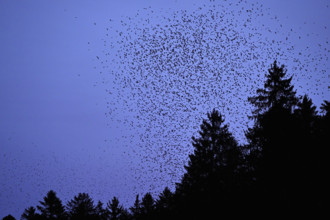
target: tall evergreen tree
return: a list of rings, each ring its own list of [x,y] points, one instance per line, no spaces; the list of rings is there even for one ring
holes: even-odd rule
[[[291,83],[292,77],[286,78],[287,71],[283,65],[279,67],[276,60],[269,70],[266,76],[266,81],[263,89],[257,89],[257,95],[248,99],[255,107],[252,118],[256,120],[253,128],[248,129],[246,136],[249,142],[248,146],[250,171],[253,171],[253,176],[257,181],[258,186],[255,198],[258,206],[271,209],[281,209],[285,207],[289,208],[290,198],[289,200],[292,182],[292,173],[294,169],[292,162],[297,151],[294,138],[295,121],[294,123],[293,111],[298,103],[298,99]]]
[[[139,219],[141,215],[141,203],[139,199],[139,195],[137,193],[136,198],[134,204],[131,208],[130,206],[130,210],[133,216],[133,219]]]
[[[110,217],[110,220],[119,220],[123,211],[123,207],[119,204],[119,201],[117,197],[113,197],[112,201],[110,202],[108,202],[107,207],[108,212]]]
[[[181,183],[177,183],[176,196],[183,207],[179,207],[186,212],[192,211],[191,215],[197,218],[205,217],[207,212],[217,210],[222,206],[224,210],[234,204],[229,204],[234,201],[232,192],[234,192],[238,182],[236,180],[238,171],[241,161],[241,152],[236,141],[228,129],[228,126],[224,124],[224,120],[222,116],[216,109],[207,114],[207,119],[204,119],[199,132],[200,138],[192,137],[193,143],[194,153],[189,156],[188,166],[185,166],[186,172],[183,177]],[[210,216],[216,213],[209,213]]]
[[[157,219],[171,219],[174,217],[171,217],[172,208],[174,200],[174,196],[173,194],[168,187],[165,187],[165,188],[161,194],[160,194],[158,199],[157,200],[155,206]]]
[[[328,177],[324,174],[328,173],[328,150],[330,143],[330,101],[324,100],[320,108],[322,113],[318,123],[318,129],[316,135],[316,140],[317,145],[316,152],[314,159],[315,169],[315,176],[313,188],[316,195],[313,199],[315,207],[319,211],[327,211],[328,206],[327,204],[328,199],[325,192],[328,190]]]
[[[263,89],[257,89],[257,96],[249,97],[248,101],[254,105],[255,109],[252,116],[255,120],[255,125],[246,132],[246,136],[249,142],[249,150],[252,163],[256,163],[261,156],[271,155],[274,156],[276,152],[280,154],[284,153],[283,149],[279,149],[285,145],[279,143],[286,139],[290,133],[292,129],[290,122],[291,122],[291,116],[293,108],[297,105],[298,99],[291,83],[292,77],[286,78],[287,72],[283,64],[280,68],[275,60],[266,76],[266,81]],[[270,143],[277,145],[277,149],[270,146]],[[264,162],[274,163],[267,159]],[[259,164],[260,168],[263,165]]]
[[[295,129],[294,127],[296,143],[293,145],[296,146],[295,153],[296,157],[300,158],[300,162],[296,161],[296,163],[303,167],[307,168],[306,165],[308,166],[312,163],[306,162],[313,158],[311,153],[315,151],[311,151],[311,146],[316,145],[317,133],[319,133],[318,125],[319,117],[317,113],[316,106],[314,106],[312,101],[306,94],[298,104],[296,109],[294,113],[295,119]]]
[[[11,215],[7,215],[9,216],[5,216],[2,220],[17,220]]]
[[[296,110],[295,108],[295,114],[298,119],[301,123],[300,126],[306,130],[313,131],[315,128],[312,127],[315,126],[316,120],[317,116],[318,117],[317,113],[316,106],[314,106],[312,100],[306,95],[305,94],[302,98],[302,100],[298,103],[297,108]]]
[[[103,203],[100,201],[99,200],[95,208],[96,213],[98,216],[98,220],[107,220],[108,218],[108,214],[107,210],[103,208]]]
[[[52,190],[50,190],[47,194],[47,196],[43,198],[43,201],[40,201],[40,206],[37,206],[37,209],[41,212],[41,216],[45,219],[51,219],[49,220],[56,219],[66,219],[66,214],[64,206],[62,205],[62,201],[57,197],[55,192]]]
[[[281,107],[282,108],[290,109],[297,104],[298,100],[296,96],[296,92],[292,89],[295,88],[291,84],[292,77],[286,78],[287,71],[284,65],[280,66],[277,65],[277,61],[275,60],[268,72],[266,76],[266,81],[263,89],[257,89],[257,96],[249,97],[248,101],[255,106],[255,109],[252,116],[256,117],[271,108]]]
[[[300,100],[294,112],[294,117],[291,141],[287,151],[291,151],[290,161],[287,165],[286,171],[287,169],[290,173],[291,176],[287,177],[287,182],[291,184],[287,186],[288,190],[288,196],[289,206],[293,209],[299,210],[307,208],[312,192],[311,193],[312,182],[316,179],[313,178],[315,171],[315,152],[317,152],[316,148],[318,148],[316,135],[317,131],[317,124],[319,116],[317,114],[316,108],[313,104],[312,100],[305,94]]]
[[[23,214],[21,215],[21,219],[24,220],[40,220],[41,218],[41,217],[37,212],[36,214],[36,210],[35,208],[31,206],[31,207],[28,208],[24,210]]]
[[[94,203],[90,196],[86,193],[79,193],[77,197],[76,195],[72,200],[67,203],[67,207],[70,220],[77,220],[84,219],[88,220],[91,219],[95,219],[97,214],[96,213],[96,209],[94,205]]]
[[[155,201],[150,193],[146,193],[142,199],[141,206],[141,214],[143,217],[143,219],[153,219],[155,207]]]
[[[157,209],[161,210],[165,209],[169,209],[173,198],[173,194],[168,187],[165,187],[165,188],[161,194],[159,196],[158,200],[156,201],[156,205]]]

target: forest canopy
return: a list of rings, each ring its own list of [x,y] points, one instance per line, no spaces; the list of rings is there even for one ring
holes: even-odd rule
[[[96,202],[86,193],[80,193],[71,200],[64,204],[52,189],[36,207],[27,207],[20,218],[27,220],[61,219],[65,220],[82,219],[101,220],[112,219],[205,219],[227,217],[259,217],[264,213],[276,213],[280,215],[294,215],[298,213],[312,212],[320,213],[326,209],[325,201],[326,179],[326,148],[329,144],[330,130],[330,101],[324,101],[319,112],[307,94],[298,97],[284,66],[274,62],[269,69],[263,88],[257,90],[255,96],[249,97],[248,101],[254,106],[254,111],[250,118],[253,122],[253,126],[244,132],[248,142],[240,146],[229,130],[222,113],[215,109],[207,113],[207,117],[201,123],[198,136],[192,138],[193,153],[189,155],[189,159],[185,167],[185,173],[173,192],[167,186],[156,199],[149,192],[140,198],[138,194],[134,203],[130,208],[125,208],[120,202],[118,198],[114,197],[104,204],[100,201]],[[12,215],[7,215],[4,220],[15,219]]]

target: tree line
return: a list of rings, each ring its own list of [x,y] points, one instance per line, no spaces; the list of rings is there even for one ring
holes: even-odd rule
[[[133,206],[127,209],[122,206],[116,196],[105,205],[100,200],[96,205],[88,194],[80,193],[71,200],[64,206],[54,191],[50,190],[37,207],[28,207],[20,218],[26,220],[62,219],[67,220],[85,219],[92,220],[131,220],[154,219],[208,219],[248,217],[295,217],[309,213],[316,215],[325,211],[327,207],[325,193],[327,188],[326,149],[329,145],[330,131],[330,101],[323,101],[320,114],[311,100],[307,95],[298,98],[291,82],[293,78],[288,76],[284,65],[279,66],[275,60],[267,72],[264,87],[257,90],[255,95],[247,99],[254,106],[254,110],[249,117],[254,123],[253,127],[247,129],[245,133],[248,143],[240,146],[229,130],[222,114],[216,110],[209,112],[201,124],[198,137],[192,137],[193,153],[189,155],[189,160],[185,168],[185,173],[173,192],[166,187],[156,200],[149,192],[140,199],[138,194]],[[7,220],[14,219],[11,215],[2,218]]]

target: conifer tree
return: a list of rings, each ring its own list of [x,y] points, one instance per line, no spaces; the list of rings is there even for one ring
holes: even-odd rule
[[[312,100],[306,95],[304,95],[304,96],[297,106],[297,109],[295,109],[295,114],[297,118],[302,122],[301,126],[305,129],[312,131],[315,128],[313,128],[315,125],[317,114],[316,106],[314,106]]]
[[[24,220],[40,220],[41,218],[41,217],[37,212],[36,214],[36,210],[35,208],[31,206],[31,207],[28,208],[24,210],[23,214],[21,215],[21,219]]]
[[[134,204],[131,208],[130,206],[130,210],[133,216],[133,219],[139,219],[141,215],[141,203],[139,199],[139,195],[137,193],[136,198]]]
[[[293,158],[296,153],[296,144],[294,140],[295,124],[293,115],[293,111],[298,103],[298,99],[291,83],[292,77],[286,78],[287,72],[283,64],[280,68],[275,60],[266,76],[266,80],[263,89],[257,89],[257,96],[248,98],[248,100],[255,108],[252,117],[255,121],[254,127],[247,130],[246,135],[248,142],[248,158],[250,170],[254,179],[257,180],[258,190],[255,197],[258,202],[257,206],[263,207],[267,204],[268,208],[274,208],[276,204],[284,207],[288,207],[290,190],[290,185],[292,185],[292,173],[294,170],[292,166]],[[278,205],[277,209],[281,209]]]
[[[199,131],[200,137],[198,138],[193,137],[194,153],[189,156],[188,166],[185,166],[186,172],[182,180],[182,183],[177,185],[179,190],[186,188],[193,188],[198,182],[199,189],[203,191],[206,190],[207,186],[203,186],[203,182],[208,183],[207,179],[216,177],[220,170],[225,167],[229,167],[234,173],[239,161],[238,159],[239,149],[236,141],[232,135],[228,130],[228,126],[223,124],[224,120],[221,114],[218,111],[214,110],[212,112],[207,114],[209,120],[203,120],[201,127],[201,131]]]
[[[266,81],[263,89],[257,89],[257,96],[249,97],[248,100],[255,108],[252,116],[255,120],[254,127],[247,130],[246,135],[249,142],[249,149],[250,155],[254,160],[262,155],[264,156],[269,153],[273,154],[275,151],[280,152],[279,147],[283,145],[278,142],[285,140],[290,134],[292,127],[286,125],[290,125],[291,115],[293,112],[293,108],[298,104],[298,99],[291,83],[292,77],[286,78],[287,72],[283,64],[280,68],[275,60],[266,76]],[[278,149],[271,149],[270,147],[266,147],[270,142],[277,142]]]
[[[120,217],[123,211],[123,207],[119,204],[119,201],[117,197],[113,197],[113,198],[111,202],[108,202],[107,207],[108,213],[109,211],[110,220],[116,220],[120,219]]]
[[[155,201],[150,193],[146,193],[142,199],[141,206],[141,214],[143,217],[143,219],[153,219],[154,212],[155,206]]]
[[[70,220],[75,220],[84,219],[88,220],[89,219],[95,219],[96,214],[96,210],[92,198],[86,193],[79,193],[77,197],[76,195],[72,200],[68,202],[67,207]]]
[[[55,192],[52,190],[50,190],[47,194],[47,196],[43,198],[43,201],[40,201],[40,206],[37,206],[37,209],[41,212],[41,216],[45,219],[64,219],[66,218],[66,214],[64,206],[62,204],[61,200],[57,197]]]
[[[316,152],[317,133],[319,133],[318,125],[319,117],[317,113],[316,106],[314,106],[312,100],[306,95],[303,96],[297,106],[294,113],[295,119],[295,125],[294,130],[295,134],[294,138],[296,143],[293,143],[294,157],[292,157],[294,163],[299,164],[300,168],[304,170],[303,172],[307,172],[307,169],[311,168],[311,161],[314,157],[312,152]],[[315,146],[313,150],[310,149],[313,145]]]
[[[99,220],[107,220],[108,218],[108,214],[107,210],[103,208],[103,203],[100,201],[99,200],[95,208]]]
[[[296,92],[292,89],[295,88],[291,84],[292,76],[286,79],[287,71],[284,65],[280,66],[277,65],[277,61],[275,60],[268,72],[266,76],[266,81],[263,89],[257,89],[257,96],[249,97],[248,100],[250,103],[254,105],[255,109],[253,113],[253,117],[258,117],[258,115],[262,114],[271,108],[275,108],[279,107],[283,108],[290,109],[296,105],[298,101],[296,96]]]
[[[171,218],[171,214],[174,203],[174,195],[167,186],[165,188],[161,194],[160,194],[158,199],[157,199],[155,207],[156,207],[156,211],[157,219],[171,219],[174,217]]]
[[[326,213],[328,206],[328,199],[327,195],[328,185],[328,175],[326,175],[328,172],[328,149],[330,145],[330,101],[324,100],[320,108],[322,114],[319,120],[318,125],[318,129],[316,133],[316,144],[313,148],[315,149],[314,162],[315,168],[313,173],[315,174],[313,180],[314,184],[312,185],[315,196],[312,198],[313,204],[315,207],[316,211],[322,211]]]
[[[156,201],[156,205],[157,209],[161,210],[166,209],[168,209],[172,200],[173,196],[173,194],[168,187],[165,187],[165,188],[161,194],[159,196],[158,200]]]
[[[11,215],[7,215],[9,216],[5,216],[2,220],[17,220]]]
[[[12,215],[7,215],[5,218],[4,216],[2,220],[16,220]]]
[[[181,183],[177,183],[176,196],[184,207],[179,207],[186,212],[191,212],[192,216],[205,217],[206,213],[210,211],[213,212],[222,206],[223,210],[230,207],[231,199],[233,199],[231,192],[234,192],[237,185],[236,177],[241,161],[241,152],[236,141],[228,129],[228,126],[224,124],[224,120],[222,116],[215,108],[212,112],[207,114],[207,119],[204,119],[199,132],[200,138],[192,137],[193,143],[194,153],[189,156],[188,166],[185,166],[186,172],[183,177]],[[210,216],[215,213],[209,214]]]

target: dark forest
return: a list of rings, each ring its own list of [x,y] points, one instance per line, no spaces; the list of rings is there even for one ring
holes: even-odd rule
[[[263,218],[267,219],[277,216],[281,218],[290,217],[294,218],[301,215],[309,214],[318,215],[326,210],[325,198],[326,184],[326,148],[329,144],[330,130],[330,102],[325,100],[321,106],[319,112],[307,94],[301,97],[297,95],[294,87],[284,65],[280,65],[275,61],[269,68],[265,78],[264,87],[259,89],[248,100],[254,107],[253,115],[248,116],[254,125],[245,131],[246,144],[240,145],[229,131],[223,114],[215,109],[207,113],[205,118],[201,123],[198,136],[192,138],[193,151],[185,167],[185,173],[173,192],[167,187],[155,199],[149,192],[140,198],[138,194],[134,203],[130,208],[123,207],[117,197],[110,198],[106,204],[94,201],[87,193],[80,193],[65,204],[57,197],[56,192],[50,190],[36,207],[27,207],[20,219],[29,220],[59,219],[68,220],[84,219],[97,220],[110,220],[175,219],[229,219],[243,217]],[[9,214],[3,220],[16,219]]]

